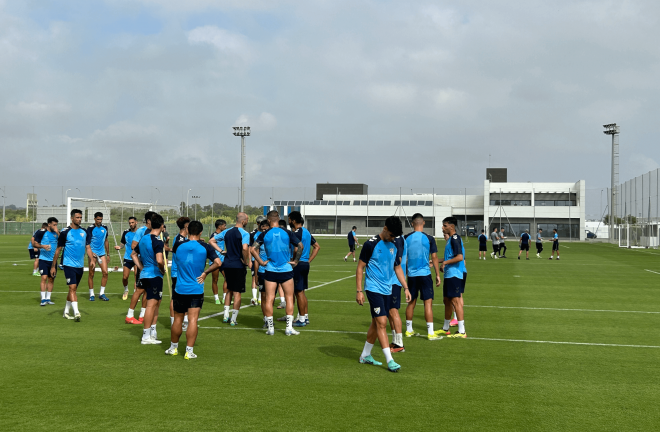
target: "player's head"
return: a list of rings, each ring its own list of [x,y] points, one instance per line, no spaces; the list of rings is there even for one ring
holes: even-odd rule
[[[413,227],[424,226],[425,223],[423,215],[420,213],[415,213],[412,217],[412,219],[411,219]]]
[[[482,229],[481,232],[483,234],[486,232]]]
[[[356,228],[358,227],[354,226],[352,227],[352,231],[356,231],[358,229]]]
[[[223,227],[222,229],[224,230],[226,226],[226,221],[223,219],[217,219],[215,222],[215,227],[217,231],[219,229],[217,228]]]
[[[74,225],[78,226],[81,224],[82,218],[82,211],[78,209],[74,209],[70,211],[71,221]]]
[[[188,219],[188,226],[187,224],[188,234],[191,236],[198,236],[202,233],[203,229],[203,224],[199,221],[193,220],[195,221],[190,221],[188,217],[184,219]],[[182,219],[184,218],[179,218]]]
[[[280,216],[278,211],[276,210],[271,210],[266,214],[267,219],[271,224],[276,223],[280,220]]]
[[[498,228],[496,227],[494,227],[494,232],[497,232],[498,230]]]
[[[529,234],[529,229],[527,229],[526,228],[525,233]]]
[[[243,212],[239,212],[237,215],[236,220],[236,224],[241,226],[244,227],[247,225],[249,218],[247,214]]]
[[[257,217],[255,221],[257,225],[260,225],[262,221],[267,220],[266,216],[261,215]]]
[[[443,236],[445,241],[447,241],[449,239],[450,235],[448,233],[444,233],[443,231]]]
[[[94,221],[96,225],[100,225],[102,223],[103,219],[103,213],[101,212],[97,212],[95,213],[94,214]]]
[[[443,219],[442,232],[448,234],[448,235],[452,235],[456,232],[456,227],[458,223],[456,218],[452,216],[450,216]],[[496,232],[497,228],[495,228]]]
[[[260,221],[258,226],[260,231],[265,231],[269,229],[270,225],[269,221],[265,218],[264,219]]]
[[[278,223],[280,228],[285,229],[286,231],[287,227],[287,222],[285,220],[281,219],[280,219]]]
[[[403,231],[401,220],[395,216],[391,216],[386,219],[385,224],[382,232],[384,241],[393,241],[397,237],[401,235]]]
[[[150,219],[151,223],[151,229],[154,230],[160,229],[164,224],[164,220],[162,216],[156,213],[151,212],[153,213]]]
[[[144,216],[144,221],[146,225],[150,227],[151,219],[154,214],[156,214],[155,212],[151,211],[147,211]]]
[[[499,232],[501,232],[505,231],[504,230],[503,226],[502,228],[501,226],[499,230],[501,231]]]
[[[553,228],[553,232],[556,233],[557,233],[557,229],[555,228]]]
[[[292,211],[288,216],[289,221],[292,222],[297,225],[302,225],[303,223],[303,218],[300,212],[298,211]]]
[[[187,217],[181,217],[176,220],[177,227],[181,230],[183,230],[187,228],[191,220]]]
[[[44,229],[48,227],[48,223],[46,222],[42,223],[42,224],[41,228]]]
[[[48,229],[52,231],[56,228],[57,228],[58,222],[59,222],[57,218],[53,217],[49,217],[47,220],[47,225]]]
[[[538,230],[539,234],[540,233],[543,231],[540,227]]]

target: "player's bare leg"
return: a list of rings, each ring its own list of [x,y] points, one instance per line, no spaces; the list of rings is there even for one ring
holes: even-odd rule
[[[286,326],[285,335],[296,335],[300,333],[293,329],[294,297],[294,285],[293,278],[279,285],[284,292],[284,296],[286,301],[286,305],[285,309],[286,313]]]
[[[406,337],[411,337],[414,335],[414,331],[412,327],[413,316],[416,303],[417,299],[414,298],[407,304],[405,313],[407,330],[406,331]]]
[[[262,310],[264,315],[267,328],[267,335],[274,335],[273,311],[275,296],[277,289],[278,283],[269,281],[264,281],[265,291],[263,297],[262,306]]]
[[[278,284],[278,292],[280,300],[280,305],[276,308],[278,309],[282,309],[286,307],[286,300],[281,284]]]
[[[211,273],[212,277],[212,290],[214,297],[215,302],[216,304],[220,304],[218,283],[220,271],[219,268]],[[226,300],[223,295],[223,302]]]
[[[107,284],[108,278],[108,266],[109,258],[107,255],[102,257],[98,258],[99,265],[101,269],[102,275],[100,290],[99,299],[106,301],[107,297],[105,295],[105,289]]]
[[[77,289],[77,285],[68,285],[67,303],[65,307],[64,318],[71,319],[75,320],[76,322],[80,322],[80,314],[78,308]],[[69,314],[70,308],[73,308],[74,315],[72,318]]]
[[[88,276],[88,286],[90,294],[90,300],[93,301],[95,297],[94,292],[94,280],[96,269],[92,267],[92,259],[88,258],[88,269],[89,267]],[[93,257],[94,260],[98,260],[95,254]]]
[[[157,336],[155,327],[157,322],[158,315],[158,311],[161,301],[162,300],[151,299],[147,301],[147,306],[146,311],[144,316],[143,329],[142,343],[144,344],[149,339],[153,340],[157,340]]]
[[[37,258],[34,260],[33,267],[33,275],[38,272],[38,268],[39,258]]]
[[[299,314],[303,319],[308,313],[308,301],[304,290],[302,291],[295,291],[295,298],[297,302]]]

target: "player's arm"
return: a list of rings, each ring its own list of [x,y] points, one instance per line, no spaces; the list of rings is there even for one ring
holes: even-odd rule
[[[104,244],[107,257],[110,258],[109,245],[109,240],[107,236],[106,235],[105,243]]]
[[[47,251],[50,251],[51,249],[50,245],[42,245],[41,242],[43,239],[44,233],[40,230],[37,235],[37,237],[33,237],[32,240],[32,244],[34,249],[43,249]]]
[[[432,252],[431,257],[432,264],[434,268],[436,276],[436,287],[439,287],[441,284],[440,268],[438,267],[440,266],[438,256],[437,258],[437,253],[433,253]]]
[[[215,236],[209,240],[208,244],[219,253],[223,253],[223,251],[219,246],[215,237]]]
[[[197,282],[201,284],[204,283],[205,279],[208,274],[212,273],[216,270],[219,269],[222,264],[222,262],[218,256],[217,258],[217,253],[214,259],[213,257],[213,264],[206,269],[197,279]],[[209,258],[211,257],[206,257]]]
[[[359,259],[358,264],[356,271],[356,301],[361,307],[364,303],[364,296],[362,287],[362,283],[364,274],[364,271],[366,267],[366,263]]]
[[[246,266],[250,266],[250,255],[249,246],[247,243],[243,243],[242,246],[242,258],[243,262]]]
[[[54,278],[56,275],[56,267],[60,253],[61,253],[63,246],[58,246],[55,252],[52,263],[51,267],[50,272],[51,277]]]
[[[462,261],[463,259],[463,255],[462,253],[458,253],[455,257],[443,262],[443,265],[447,265],[457,263]]]
[[[255,263],[256,262],[261,266],[266,266],[268,261],[263,261],[260,257],[258,252],[261,245],[259,241],[255,241],[250,249],[250,252],[255,259]]]
[[[156,253],[155,256],[159,270],[162,273],[160,274],[165,274],[164,258],[163,255],[162,251]]]
[[[312,250],[310,255],[309,262],[310,263],[314,260],[320,250],[321,247],[320,246],[318,243],[314,243],[312,246]]]
[[[303,251],[303,245],[301,241],[296,247],[295,254],[293,260],[288,263],[295,267],[298,263],[302,255]]]
[[[125,246],[124,242],[123,244],[122,242],[121,246],[117,245],[114,246],[115,250],[120,250],[124,248]]]
[[[406,298],[406,302],[410,302],[411,300],[411,295],[408,288],[405,276],[401,267],[401,265],[396,265],[394,269],[398,280],[403,288],[404,288],[405,298]]]
[[[134,247],[131,254],[131,259],[132,259],[136,267],[140,270],[144,269],[143,268],[143,265],[140,260],[139,255],[136,249]]]

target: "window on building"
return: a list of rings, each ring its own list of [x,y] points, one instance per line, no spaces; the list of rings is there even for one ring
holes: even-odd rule
[[[385,206],[389,206],[391,205],[391,201],[384,201],[383,205]]]
[[[303,205],[303,202],[301,201],[295,201],[294,205],[299,206],[299,205]]]
[[[343,201],[343,205],[350,205],[350,201]]]
[[[369,206],[374,206],[376,205],[375,203],[377,202],[370,200],[368,203]]]
[[[431,201],[426,201],[425,204],[425,206],[432,206],[433,204],[433,202]]]
[[[374,205],[379,206],[383,206],[383,201],[376,201],[376,204]]]
[[[360,201],[360,205],[365,206],[367,205],[367,201]]]
[[[368,221],[365,221],[366,226],[375,228],[382,227],[385,225],[386,218],[369,218]]]
[[[410,201],[402,201],[402,204],[400,205],[404,206],[408,206],[410,205]]]
[[[312,203],[315,205],[321,205],[321,201],[317,201],[319,200],[315,201]]]
[[[395,201],[394,202],[394,206],[401,206],[401,201],[397,200]]]

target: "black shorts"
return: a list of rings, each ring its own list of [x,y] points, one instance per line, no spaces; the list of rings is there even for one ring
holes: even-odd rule
[[[123,267],[127,267],[130,271],[135,265],[134,261],[130,259],[124,259],[123,262]]]
[[[355,250],[355,244],[349,244],[349,248],[350,252],[354,252]]]
[[[523,251],[529,251],[529,243],[521,243],[520,246],[520,250]]]
[[[499,250],[499,245],[494,244],[492,245],[493,251],[493,253],[497,253]]]
[[[408,276],[408,286],[411,296],[411,300],[416,299],[419,297],[423,300],[433,300],[434,296],[433,281],[430,274],[425,276]]]
[[[259,289],[260,292],[265,292],[265,281],[263,277],[264,276],[264,272],[258,272],[257,275],[257,282]]]
[[[459,278],[455,277],[445,278],[443,285],[443,296],[448,298],[452,298],[461,297],[461,290],[464,289],[463,284],[463,280]]]
[[[461,294],[464,294],[466,283],[467,278],[467,274],[465,271],[463,274],[463,281],[461,290]]]
[[[285,272],[272,272],[266,270],[263,275],[263,279],[266,281],[278,283],[279,284],[287,282],[289,280],[293,279],[294,275],[293,276],[293,271]]]
[[[40,250],[36,249],[28,249],[30,257],[30,259],[34,259],[32,260],[39,258],[40,252]]]
[[[552,251],[558,251],[559,247],[559,246],[558,242],[553,242]]]
[[[537,254],[538,253],[539,253],[543,251],[543,244],[541,243],[536,243]]]
[[[397,311],[400,307],[401,301],[401,292],[402,288],[400,285],[394,284],[396,285],[392,285],[392,293],[389,297],[389,309],[397,309]]]
[[[173,304],[173,308],[176,313],[184,313],[188,312],[188,309],[195,308],[201,309],[204,301],[204,294],[180,294],[175,291],[174,290],[172,298]]]
[[[309,262],[300,261],[293,269],[294,287],[295,291],[303,291],[308,289],[308,279],[310,268]]]
[[[163,282],[163,278],[159,277],[152,278],[141,278],[142,287],[145,291],[146,296],[147,300],[156,300],[160,301],[162,298]]]
[[[172,290],[175,290],[176,288],[177,277],[171,277],[172,285]]]
[[[84,269],[82,268],[78,268],[67,266],[63,266],[65,276],[67,285],[79,285],[83,275]]]
[[[52,261],[46,261],[39,259],[38,266],[39,271],[40,275],[48,275],[50,278],[50,270],[52,266]],[[57,265],[55,268],[56,268],[57,271]]]
[[[246,277],[247,271],[245,267],[239,268],[228,268],[224,269],[224,276],[227,283],[227,287],[228,291],[243,293],[245,292]]]
[[[487,244],[480,244],[479,247],[479,251],[482,252],[487,252]]]
[[[388,316],[390,308],[390,301],[391,295],[386,295],[370,291],[365,291],[370,306],[370,310],[372,318],[383,316]]]

